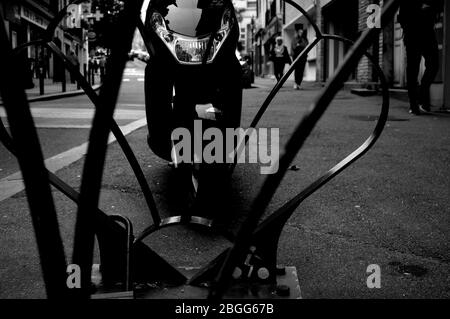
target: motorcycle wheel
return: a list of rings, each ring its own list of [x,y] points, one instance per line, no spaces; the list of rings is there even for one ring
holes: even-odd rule
[[[151,150],[158,156],[166,160],[171,161],[171,154],[172,144],[171,140],[172,124],[171,120],[172,114],[173,80],[167,76],[167,72],[162,69],[161,64],[156,61],[152,61],[146,66],[145,73],[145,101],[148,132],[147,142]]]

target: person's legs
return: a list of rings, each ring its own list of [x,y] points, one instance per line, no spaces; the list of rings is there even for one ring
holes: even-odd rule
[[[274,70],[275,76],[278,82],[281,78],[282,78],[284,69],[284,63],[277,61],[275,61],[274,66]]]
[[[410,111],[413,113],[420,113],[419,109],[418,100],[418,85],[417,81],[419,72],[421,58],[421,54],[420,45],[416,37],[415,32],[409,31],[404,31],[404,40],[406,48],[407,66],[406,72],[407,74],[407,83],[408,93],[410,105]]]
[[[280,67],[278,74],[278,81],[280,81],[284,74],[284,65],[283,63]]]
[[[301,83],[301,79],[299,78],[303,75],[300,75],[301,61],[299,61],[299,63],[295,66],[294,75],[294,82],[295,80],[294,88],[296,88],[298,89]]]
[[[435,30],[429,30],[428,34],[424,37],[423,42],[423,56],[425,60],[425,71],[421,80],[419,95],[419,102],[425,110],[430,111],[430,88],[437,74],[439,65],[439,52],[438,45],[434,31]]]
[[[307,60],[304,58],[305,59],[301,59],[296,66],[295,71],[295,82],[298,88],[300,88],[303,79],[304,73],[304,72]]]

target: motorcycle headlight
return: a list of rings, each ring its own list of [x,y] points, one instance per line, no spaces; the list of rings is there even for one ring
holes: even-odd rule
[[[182,64],[201,64],[204,56],[207,52],[208,43],[210,40],[210,36],[195,38],[184,36],[173,32],[168,29],[163,17],[160,13],[154,12],[151,17],[151,26],[158,36],[163,42],[178,62]],[[227,8],[224,12],[222,16],[220,29],[215,33],[211,48],[208,53],[207,63],[211,63],[213,61],[221,47],[226,40],[230,32],[232,24],[232,15],[231,10]]]

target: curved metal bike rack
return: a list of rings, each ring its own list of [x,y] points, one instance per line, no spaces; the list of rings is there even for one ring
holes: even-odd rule
[[[287,72],[271,91],[250,124],[251,128],[255,128],[275,96],[292,73],[297,63],[304,57],[322,40],[334,40],[353,44],[344,61],[302,119],[291,137],[279,162],[279,171],[268,177],[253,203],[249,216],[242,224],[236,236],[228,239],[234,242],[233,246],[223,252],[188,281],[186,277],[142,242],[147,236],[166,227],[184,224],[194,224],[209,228],[215,226],[211,220],[194,216],[176,216],[161,220],[150,188],[135,156],[113,117],[123,72],[135,27],[139,29],[151,54],[153,49],[145,34],[144,26],[138,15],[143,0],[131,0],[126,2],[118,24],[122,27],[111,50],[111,58],[104,82],[98,95],[75,66],[51,40],[54,31],[60,20],[66,16],[66,6],[50,24],[43,39],[22,45],[13,51],[9,49],[3,20],[0,24],[0,42],[7,50],[0,51],[0,62],[4,71],[0,75],[0,87],[11,130],[11,137],[0,120],[0,140],[11,153],[17,156],[22,171],[40,254],[42,269],[48,297],[60,297],[70,295],[77,297],[90,297],[90,288],[94,241],[95,234],[99,241],[103,274],[107,280],[123,282],[125,291],[133,290],[133,280],[165,280],[178,285],[186,284],[209,287],[209,298],[214,299],[222,298],[230,286],[231,278],[252,284],[275,286],[277,277],[284,270],[277,268],[276,257],[279,238],[286,222],[302,202],[366,153],[375,143],[381,134],[388,117],[389,95],[387,83],[382,71],[372,56],[365,52],[380,32],[376,29],[367,29],[356,43],[342,37],[323,33],[304,9],[291,0],[284,0],[302,13],[314,28],[317,37],[295,60]],[[24,90],[19,88],[19,76],[9,61],[15,61],[15,54],[31,45],[45,45],[63,62],[93,103],[96,109],[89,140],[80,193],[77,192],[53,173],[46,170],[36,131]],[[374,131],[362,145],[264,220],[260,220],[294,158],[346,79],[364,54],[373,64],[381,84],[383,101],[379,118]],[[131,166],[141,188],[154,223],[134,239],[131,222],[123,217],[109,216],[98,208],[98,204],[107,146],[107,140],[111,129]],[[73,260],[82,269],[81,288],[78,292],[69,291],[66,286],[66,262],[50,188],[50,183],[78,205]],[[392,19],[401,0],[386,1],[382,15],[382,26]],[[264,270],[264,278],[258,275],[259,270]],[[235,275],[236,268],[240,270],[240,276]],[[254,271],[245,273],[250,266]],[[80,3],[84,0],[77,0],[71,3]]]

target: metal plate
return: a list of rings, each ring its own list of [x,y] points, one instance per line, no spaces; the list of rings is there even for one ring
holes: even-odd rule
[[[286,267],[286,274],[277,277],[278,287],[283,286],[289,289],[289,296],[281,296],[276,293],[276,287],[265,284],[254,284],[252,285],[241,283],[232,286],[224,296],[224,299],[302,299],[301,292],[296,269],[295,267]],[[209,291],[208,287],[198,287],[186,285],[175,287],[159,287],[155,286],[145,291],[135,292],[136,298],[149,299],[204,299],[208,297]],[[192,277],[200,268],[178,268],[179,271],[188,278]]]
[[[90,296],[93,299],[191,299],[207,299],[209,292],[209,287],[200,287],[185,285],[174,287],[167,286],[159,283],[152,284],[148,284],[146,289],[142,289],[133,291],[120,291],[120,287],[116,287],[107,289],[101,286],[101,274],[99,271],[99,264],[94,264],[92,271],[92,282],[97,288],[96,293]],[[278,286],[275,287],[265,284],[258,284],[238,283],[232,286],[224,297],[224,299],[302,299],[301,292],[296,269],[295,267],[285,267],[285,274],[277,276],[277,280]],[[200,268],[188,267],[179,267],[178,270],[184,275],[189,278],[196,274]],[[284,296],[277,293],[277,288],[278,287],[283,288],[278,290],[288,291],[289,295]]]

